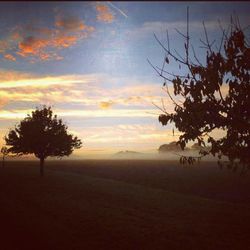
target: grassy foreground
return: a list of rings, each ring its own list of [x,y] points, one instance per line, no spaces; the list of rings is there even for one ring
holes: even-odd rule
[[[66,161],[48,162],[45,168],[45,174],[44,178],[39,177],[38,162],[7,162],[6,167],[0,169],[0,250],[15,249],[142,249],[235,249],[247,249],[250,244],[250,193],[250,174],[243,176],[226,171],[221,171],[211,163],[203,163],[200,167],[182,168],[176,162],[154,161],[98,161]]]

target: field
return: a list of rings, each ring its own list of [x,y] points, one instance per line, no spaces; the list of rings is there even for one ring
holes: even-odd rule
[[[184,167],[173,161],[127,160],[99,160],[67,161],[59,160],[45,163],[45,177],[39,177],[38,162],[7,162],[5,167],[0,167],[0,250],[19,249],[68,249],[153,249],[200,249],[204,250],[221,249],[247,249],[250,244],[250,173],[243,175],[225,170],[220,170],[214,162],[203,162],[199,165]]]

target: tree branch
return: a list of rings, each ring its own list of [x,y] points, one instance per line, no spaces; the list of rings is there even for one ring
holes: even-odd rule
[[[183,61],[174,55],[166,48],[165,47],[159,40],[155,34],[154,35],[154,36],[157,41],[160,45],[168,54],[169,55],[177,61],[182,64],[187,65],[185,61]]]
[[[165,84],[165,90],[162,86],[162,88],[168,95],[172,101],[175,105],[182,109],[182,107],[177,103],[176,102],[171,95],[168,88],[167,84]]]
[[[153,102],[152,103],[153,105],[164,113],[168,115],[170,114],[164,109],[159,106]]]
[[[203,22],[203,26],[205,34],[206,40],[206,44],[211,54],[212,54],[212,52],[211,45],[210,45],[207,32],[204,21]]]
[[[164,78],[164,80],[167,80],[171,82],[173,80],[171,79],[170,79],[161,74],[156,68],[157,67],[153,66],[153,64],[149,61],[151,60],[147,59],[148,62],[151,66],[157,73],[160,77]]]

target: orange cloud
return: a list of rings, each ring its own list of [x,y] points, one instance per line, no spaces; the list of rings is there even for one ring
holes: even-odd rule
[[[35,28],[30,27],[29,30],[33,32],[33,35],[25,37],[18,45],[19,50],[17,54],[23,57],[33,57],[38,58],[43,61],[46,61],[51,59],[58,60],[62,59],[55,50],[59,50],[74,46],[77,42],[83,39],[88,37],[90,33],[94,32],[94,27],[86,25],[84,23],[81,19],[77,18],[63,18],[57,17],[55,23],[55,29],[41,28]]]
[[[107,101],[103,101],[102,103],[101,101],[99,105],[101,109],[107,109],[111,108],[111,107],[114,103],[111,101],[105,102]]]
[[[0,53],[5,57],[4,55],[7,54],[12,54],[10,53],[14,50],[16,50],[17,44],[22,38],[21,35],[20,31],[20,27],[18,26],[19,27],[15,26],[17,27],[10,28],[8,33],[6,34],[3,33],[2,39],[0,41]],[[10,58],[9,55],[6,59],[8,60]]]
[[[0,52],[6,60],[16,61],[16,56],[12,53],[14,50],[16,55],[26,58],[29,58],[31,63],[34,63],[38,60],[44,61],[53,60],[61,60],[64,58],[59,54],[59,50],[65,49],[73,46],[82,40],[88,38],[90,34],[95,31],[95,28],[86,24],[83,19],[73,16],[67,16],[63,13],[59,13],[55,18],[54,26],[52,27],[35,26],[31,24],[24,26],[17,26],[10,29],[9,34],[5,35],[4,39],[0,39]]]
[[[111,11],[110,12],[110,8],[103,4],[98,4],[96,5],[97,15],[97,20],[100,21],[104,22],[109,23],[113,22],[115,18]]]
[[[19,80],[22,79],[28,80],[29,79],[36,79],[37,76],[32,74],[20,72],[21,71],[6,70],[0,69],[0,88],[1,88],[3,83],[6,82],[12,81],[14,82]]]
[[[84,24],[84,23],[80,18],[74,17],[63,17],[57,16],[56,20],[55,25],[57,28],[61,28],[68,31],[79,31],[84,30],[88,28],[88,26]]]
[[[52,31],[54,30],[46,27],[35,27],[31,25],[30,24],[27,28],[26,26],[27,31],[38,34],[41,36],[48,37],[48,36],[52,36],[54,31]]]
[[[131,81],[129,77],[125,80],[124,84],[130,86],[115,86],[112,83],[118,82],[119,78],[111,78],[107,75],[72,75],[44,76],[4,70],[0,70],[0,95],[2,98],[0,106],[10,102],[15,103],[20,101],[24,102],[54,104],[60,103],[69,104],[76,104],[80,107],[88,106],[90,109],[83,112],[80,110],[75,113],[69,112],[68,115],[79,117],[90,117],[92,116],[99,117],[103,116],[108,117],[152,117],[162,113],[154,107],[152,101],[161,107],[161,98],[162,90],[156,84],[150,83],[142,83],[135,81]],[[169,113],[174,107],[171,100],[166,99],[163,104]],[[110,88],[103,84],[103,79],[110,79],[111,83]],[[94,109],[94,114],[92,114]]]
[[[9,54],[5,54],[4,57],[6,60],[12,61],[16,61],[16,59],[13,55]]]
[[[24,57],[32,55],[41,57],[44,52],[43,51],[49,44],[49,40],[41,39],[31,36],[27,37],[25,37],[23,41],[19,43],[19,47],[20,51],[19,50],[18,54]]]
[[[59,48],[67,48],[73,46],[78,41],[79,37],[73,35],[69,35],[61,34],[56,37],[55,38],[52,42],[53,42],[53,46]]]
[[[45,61],[53,59],[54,60],[59,60],[64,59],[58,54],[59,50],[71,47],[80,41],[87,38],[95,29],[91,26],[85,24],[83,20],[78,17],[68,17],[62,14],[55,16],[54,26],[52,27],[35,26],[31,24],[24,26],[20,26],[10,29],[9,34],[6,35],[4,39],[0,40],[0,52],[6,60],[15,61],[16,57],[10,52],[14,50],[17,56],[18,55],[26,58],[30,58],[30,62],[34,63],[38,60]]]
[[[2,40],[0,40],[0,53],[3,53],[7,50],[9,46],[7,42],[8,41]]]

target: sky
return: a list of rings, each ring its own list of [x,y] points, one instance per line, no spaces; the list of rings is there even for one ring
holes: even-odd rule
[[[81,2],[0,2],[0,109],[0,145],[4,144],[3,138],[6,133],[35,108],[44,105],[50,105],[55,113],[68,125],[69,131],[80,138],[84,147],[74,152],[73,157],[84,157],[106,155],[112,154],[123,150],[130,150],[142,152],[155,152],[161,145],[178,139],[178,133],[172,134],[173,124],[163,127],[158,121],[158,116],[162,112],[154,104],[161,106],[163,100],[167,111],[173,110],[173,105],[162,89],[163,80],[159,77],[147,61],[148,58],[156,66],[161,67],[164,59],[164,52],[155,39],[154,32],[165,45],[167,40],[166,29],[168,31],[171,48],[183,53],[184,41],[176,29],[182,32],[186,31],[186,10],[189,5],[190,29],[191,42],[196,49],[201,61],[205,52],[199,40],[204,38],[204,34],[202,22],[205,22],[209,38],[219,41],[221,36],[218,19],[225,29],[230,22],[230,15],[236,14],[239,18],[242,27],[250,26],[250,3],[245,2]],[[168,71],[176,72],[176,65],[169,65]]]

